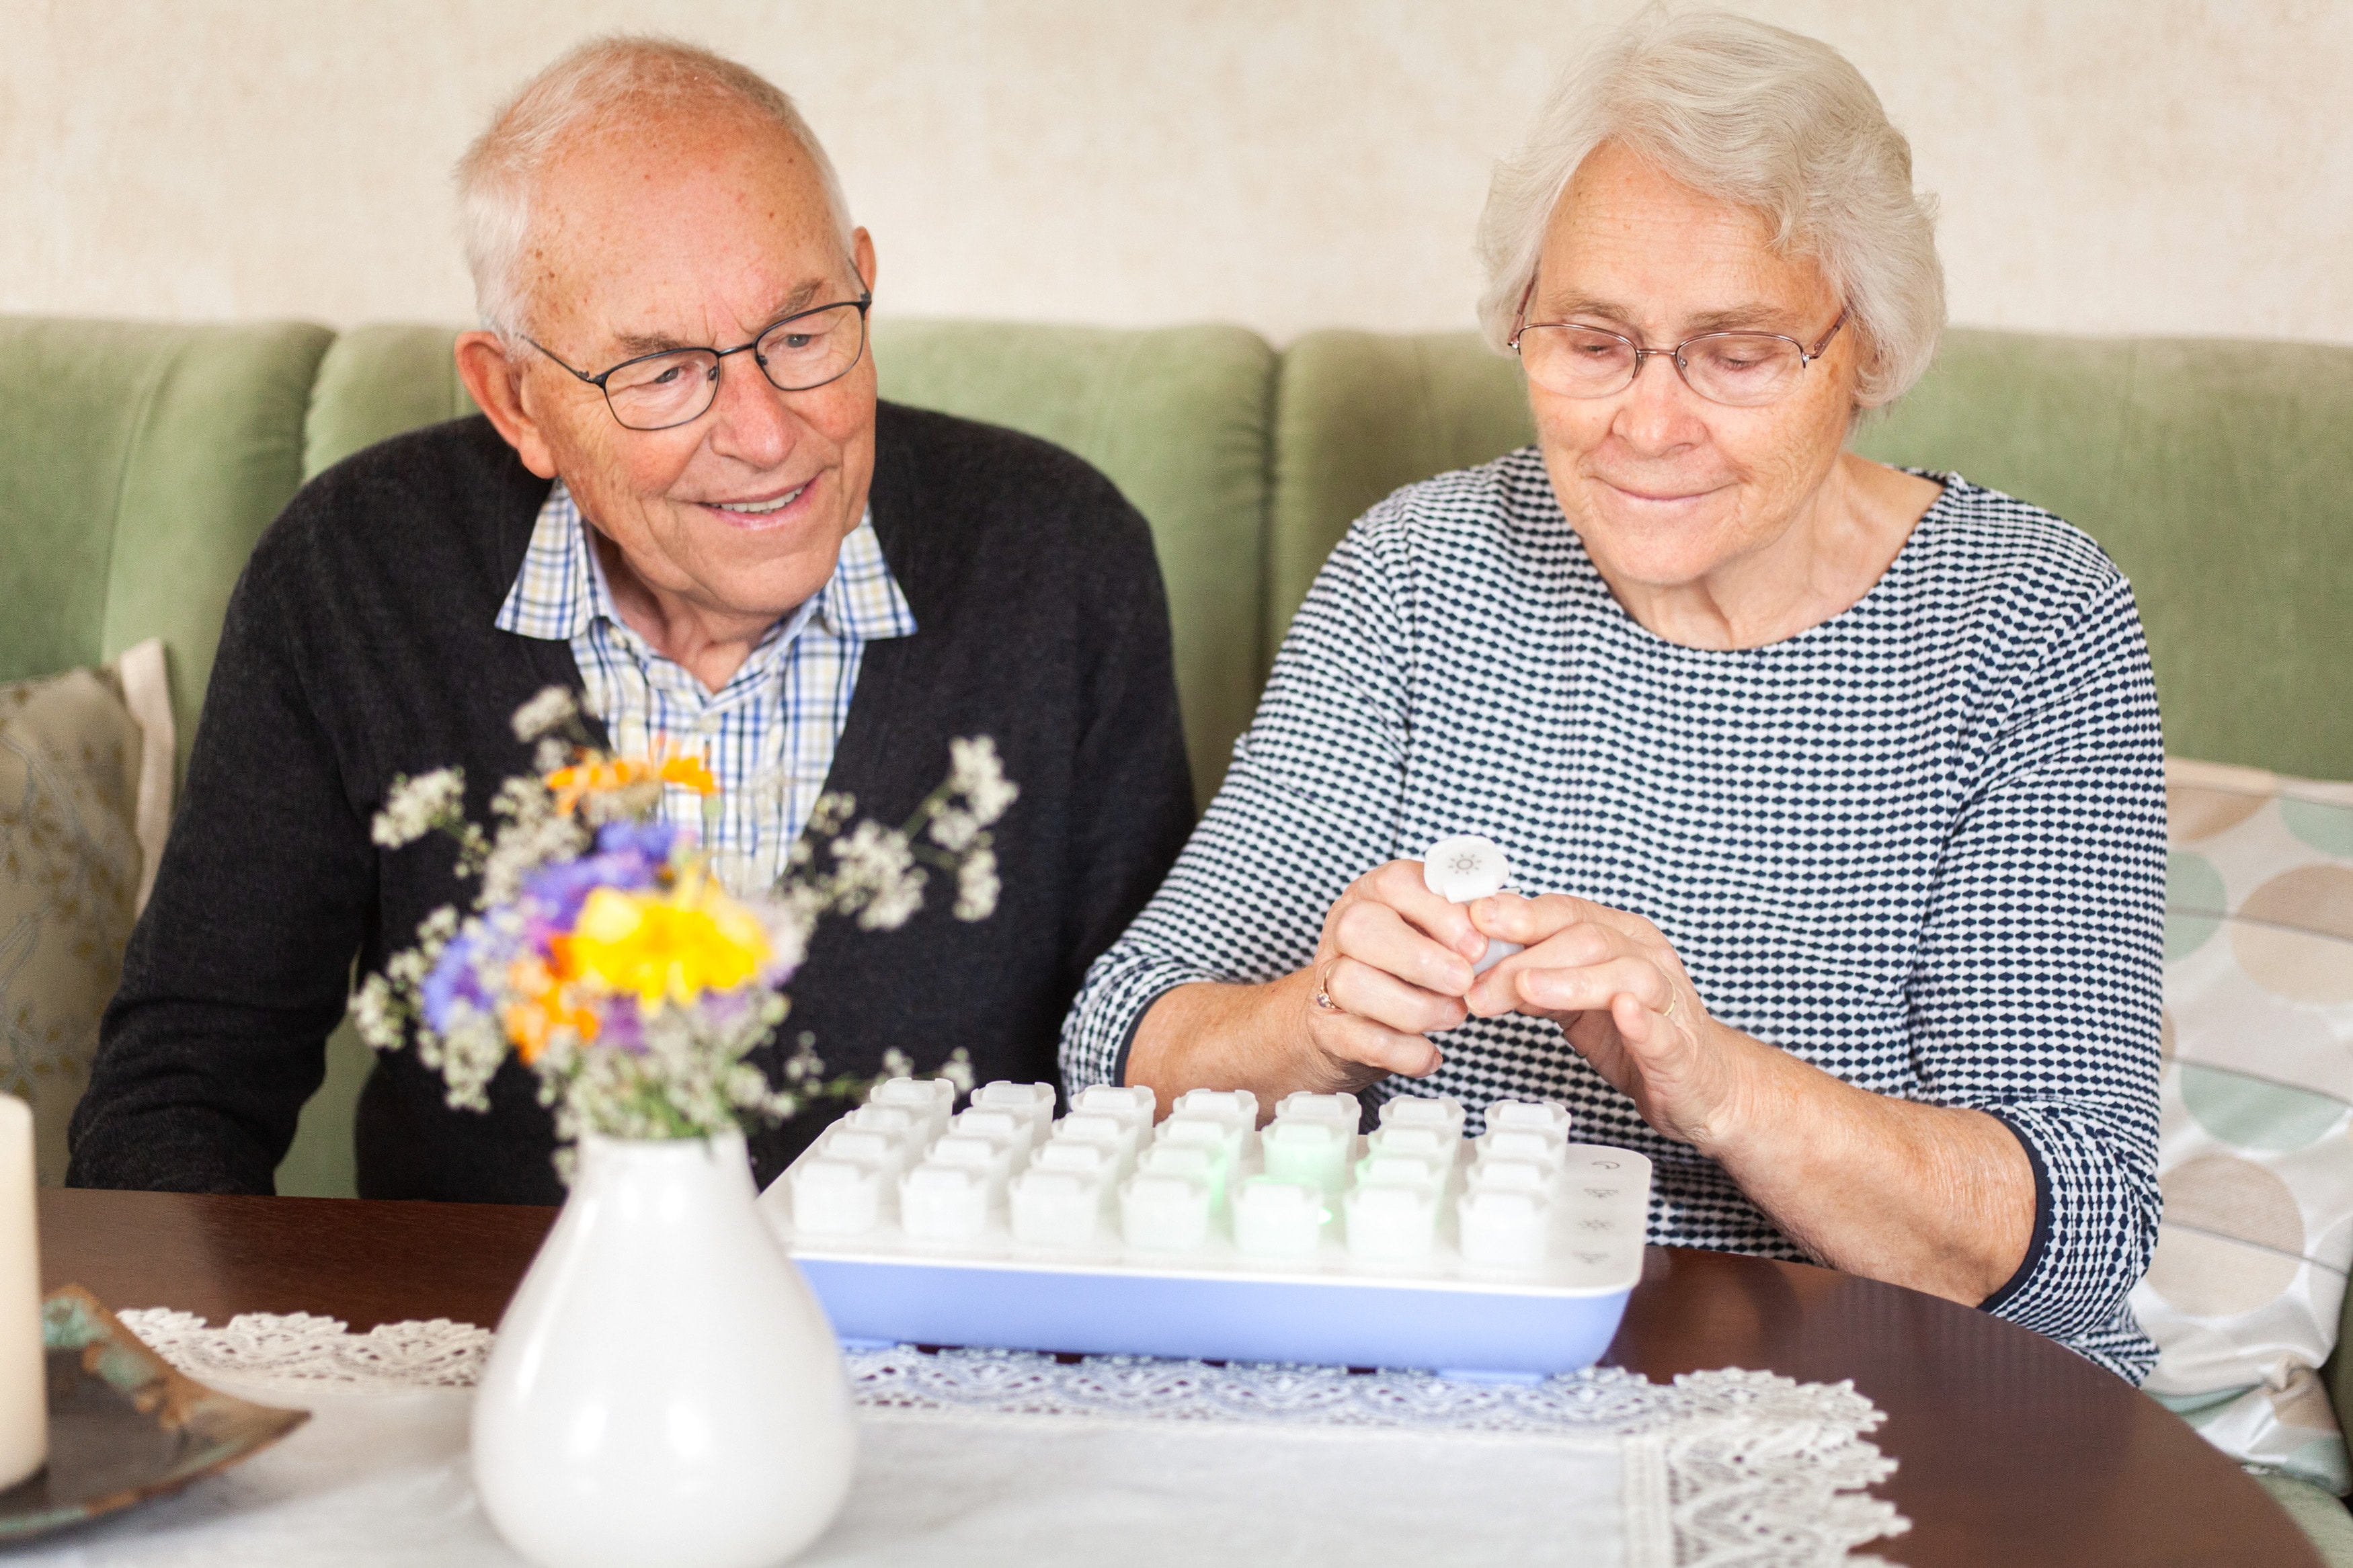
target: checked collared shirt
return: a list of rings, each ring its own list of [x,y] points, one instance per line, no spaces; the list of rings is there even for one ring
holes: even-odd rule
[[[699,835],[723,884],[746,893],[773,883],[821,794],[851,700],[867,642],[915,633],[913,614],[885,561],[870,513],[844,541],[834,574],[817,593],[781,620],[717,692],[652,647],[617,615],[586,521],[560,479],[540,510],[522,567],[494,624],[516,635],[569,643],[584,683],[585,707],[605,724],[615,755],[645,758],[659,752],[702,756],[721,787],[712,804],[681,785],[664,790],[662,818]]]

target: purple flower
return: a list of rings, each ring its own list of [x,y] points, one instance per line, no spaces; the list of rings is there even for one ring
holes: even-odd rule
[[[492,999],[481,989],[475,963],[475,942],[465,935],[452,939],[444,948],[435,966],[421,986],[422,1009],[427,1024],[438,1033],[447,1032],[454,1005],[461,1001],[479,1010],[490,1011]]]
[[[658,821],[617,821],[606,824],[597,830],[596,847],[601,857],[634,852],[657,868],[669,860],[679,831],[672,824]]]
[[[628,996],[615,996],[607,999],[600,1013],[601,1028],[597,1037],[597,1045],[615,1047],[635,1055],[643,1055],[646,1048],[643,1037],[641,1014],[635,999]]]
[[[550,865],[533,874],[523,884],[524,900],[534,906],[535,928],[542,924],[557,932],[570,930],[590,893],[599,886],[626,889],[639,889],[652,886],[668,858],[667,842],[660,842],[659,854],[647,853],[658,842],[650,837],[616,839],[613,848],[606,848],[607,838],[633,825],[608,825],[599,833],[599,851],[587,857]],[[665,841],[671,831],[664,826],[659,837]],[[542,940],[543,933],[534,929],[534,940]]]

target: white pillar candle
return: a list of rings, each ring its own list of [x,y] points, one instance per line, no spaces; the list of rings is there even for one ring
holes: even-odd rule
[[[0,1094],[0,1489],[16,1485],[42,1468],[47,1458],[47,1390],[35,1191],[34,1121],[25,1100]]]

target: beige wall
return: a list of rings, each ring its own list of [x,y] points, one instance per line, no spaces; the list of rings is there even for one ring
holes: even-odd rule
[[[664,28],[736,54],[796,92],[831,148],[882,256],[881,299],[893,310],[1135,323],[1227,319],[1282,338],[1318,325],[1467,326],[1475,280],[1467,248],[1491,161],[1514,140],[1552,71],[1593,28],[1628,15],[1630,0],[214,0],[164,6],[111,0],[0,0],[0,310],[128,315],[461,320],[470,295],[454,254],[446,171],[492,102],[568,41],[607,27]],[[1851,54],[1914,140],[1922,184],[1939,194],[1955,320],[2084,331],[2185,331],[2353,341],[2353,8],[2348,0],[1752,0],[1737,8],[1829,39]]]

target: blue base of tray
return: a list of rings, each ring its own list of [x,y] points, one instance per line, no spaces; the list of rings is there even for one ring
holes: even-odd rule
[[[1574,1296],[1078,1271],[1051,1271],[800,1257],[796,1258],[843,1340],[1256,1362],[1287,1362],[1371,1367],[1448,1369],[1455,1375],[1546,1374],[1577,1371],[1598,1361],[1616,1331],[1630,1292]]]

